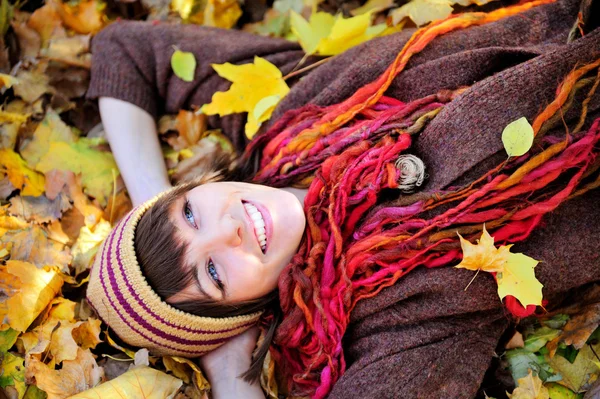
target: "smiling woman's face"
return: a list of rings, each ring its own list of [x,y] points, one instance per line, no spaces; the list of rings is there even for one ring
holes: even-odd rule
[[[260,298],[277,287],[278,277],[298,249],[304,230],[306,221],[301,202],[293,195],[286,191],[265,186],[238,182],[216,182],[198,186],[188,192],[174,204],[171,210],[171,219],[176,227],[179,240],[187,245],[188,250],[185,256],[185,268],[193,268],[194,279],[192,284],[167,300],[172,303],[198,298],[209,298],[218,301],[237,302]]]

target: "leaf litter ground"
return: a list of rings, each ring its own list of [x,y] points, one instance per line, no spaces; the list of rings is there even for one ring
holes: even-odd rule
[[[113,2],[86,0],[64,2],[49,0],[45,3],[11,5],[6,1],[0,2],[0,28],[3,42],[0,48],[0,82],[3,105],[0,111],[0,388],[8,398],[113,398],[205,398],[210,386],[195,361],[176,357],[152,357],[145,349],[135,350],[120,343],[93,314],[83,299],[90,265],[101,242],[111,228],[132,206],[100,128],[97,107],[83,99],[89,80],[91,57],[89,49],[90,38],[113,20],[137,15],[147,19],[241,29],[259,34],[298,40],[307,51],[325,56],[337,53],[335,43],[357,44],[370,38],[399,31],[407,24],[420,25],[448,16],[454,9],[483,2],[436,0],[344,2],[308,0],[245,1],[243,7],[235,0],[153,0]],[[600,389],[597,380],[600,370],[600,289],[592,286],[575,305],[521,325],[497,352],[503,362],[497,371],[511,374],[516,386],[512,398],[575,398]],[[165,159],[174,183],[186,179],[207,166],[219,151],[232,155],[232,146],[220,132],[207,130],[206,116],[198,112],[181,110],[178,115],[164,115],[157,124],[164,146]],[[268,357],[260,380],[268,397],[287,396],[274,363]],[[174,67],[187,80],[197,63],[184,56]],[[270,102],[256,119],[260,121],[275,106]],[[318,20],[327,21],[326,26],[311,26]],[[256,104],[249,104],[247,109],[256,111]]]

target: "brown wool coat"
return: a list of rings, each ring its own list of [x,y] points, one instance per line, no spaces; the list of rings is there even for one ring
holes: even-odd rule
[[[425,162],[430,176],[425,190],[437,190],[469,180],[503,159],[500,132],[506,124],[524,115],[530,120],[553,99],[557,84],[574,66],[600,58],[600,28],[589,32],[584,37],[567,44],[568,35],[580,7],[577,0],[560,0],[488,25],[455,32],[439,38],[410,61],[405,71],[394,81],[387,94],[402,100],[412,100],[441,90],[467,86],[471,87],[445,107],[416,140],[415,151]],[[352,321],[344,339],[348,368],[331,393],[331,398],[475,398],[501,338],[510,324],[496,292],[496,284],[490,275],[480,275],[466,291],[472,272],[450,268],[417,269],[373,298],[361,301],[352,314]],[[187,25],[152,24],[140,22],[116,22],[94,37],[92,78],[87,97],[110,96],[133,103],[155,115],[209,102],[215,91],[226,90],[229,84],[214,73],[210,63],[247,63],[256,55],[266,58],[287,74],[304,55],[298,45],[283,40],[253,36],[245,33]],[[562,206],[544,220],[544,224],[525,242],[513,248],[542,261],[535,273],[544,285],[544,297],[550,300],[550,308],[569,291],[600,281],[600,220],[599,191],[595,190]],[[341,101],[383,72],[412,33],[408,31],[373,40],[336,57],[293,82],[292,90],[277,108],[274,119],[285,111],[310,102],[323,105]],[[169,64],[173,45],[194,53],[198,63],[194,82],[186,83],[174,76]],[[240,150],[247,143],[243,135],[244,115],[221,118],[211,117],[210,125],[221,128]],[[590,118],[600,117],[600,95],[590,103]],[[566,121],[573,120],[577,112],[565,114]],[[554,134],[564,134],[564,128],[557,128]]]

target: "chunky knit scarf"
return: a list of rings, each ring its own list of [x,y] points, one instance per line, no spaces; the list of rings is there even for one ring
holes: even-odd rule
[[[583,86],[583,76],[599,67],[600,61],[580,67],[569,74],[558,88],[556,99],[532,122],[537,142],[528,154],[505,161],[465,187],[440,193],[423,193],[418,201],[408,205],[384,201],[397,188],[402,172],[395,165],[399,156],[410,149],[412,139],[459,91],[441,93],[408,103],[384,97],[384,93],[396,75],[400,73],[412,55],[420,51],[437,36],[454,30],[487,23],[551,1],[539,0],[487,13],[468,13],[437,22],[416,32],[386,71],[375,81],[363,87],[343,103],[325,107],[310,105],[288,112],[268,131],[252,143],[245,156],[261,152],[261,168],[254,181],[273,186],[310,186],[305,202],[308,227],[299,252],[284,272],[279,283],[281,306],[285,317],[278,330],[273,353],[288,375],[293,393],[324,398],[345,370],[342,342],[353,309],[359,300],[373,296],[417,267],[438,267],[458,264],[462,256],[457,232],[473,240],[480,235],[484,224],[497,243],[514,243],[526,239],[544,216],[565,201],[600,185],[597,173],[600,164],[595,158],[600,137],[600,119],[595,121],[587,132],[581,132],[587,102],[583,104],[582,122],[561,140],[543,136],[560,115],[557,111],[569,107],[575,91]],[[521,317],[534,313],[535,306],[523,308],[514,297],[506,297],[505,304],[512,313]],[[588,94],[590,99],[599,83],[597,78]]]

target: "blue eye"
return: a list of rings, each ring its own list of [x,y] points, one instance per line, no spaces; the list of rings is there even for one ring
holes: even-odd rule
[[[184,207],[184,216],[196,229],[197,227],[194,218],[194,216],[191,210],[189,205],[189,201],[186,201]]]
[[[215,266],[212,260],[213,259],[209,259],[207,266],[207,271],[209,275],[215,282],[220,290],[222,291],[224,290],[224,286],[220,279]]]

